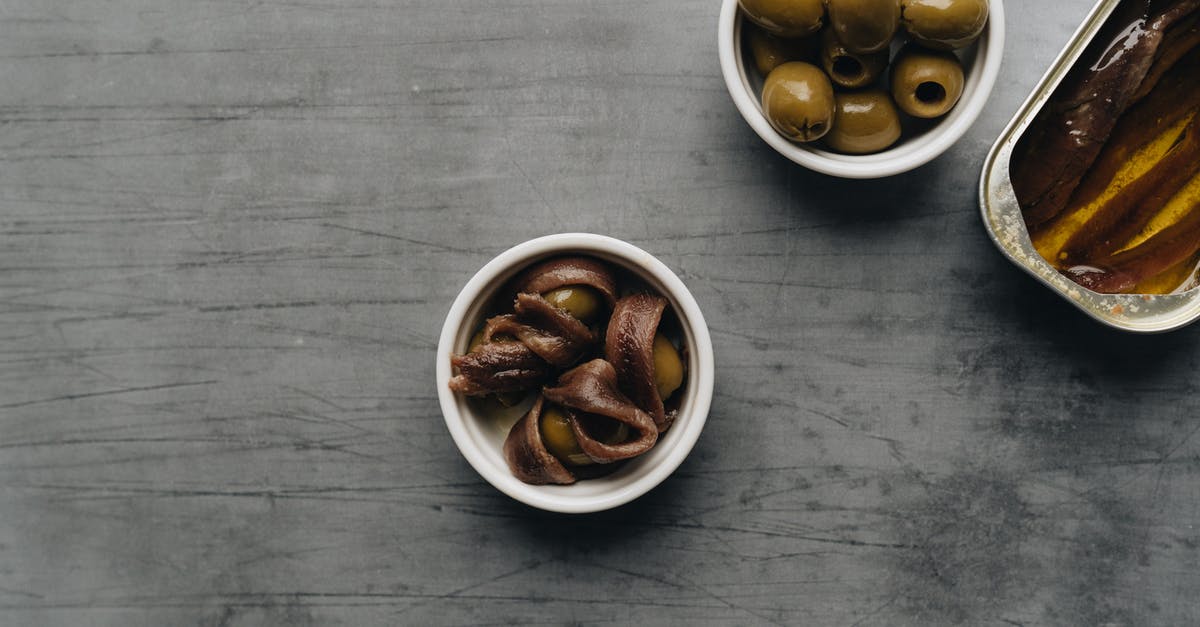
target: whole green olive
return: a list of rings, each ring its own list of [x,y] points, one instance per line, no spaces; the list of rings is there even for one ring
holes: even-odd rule
[[[881,151],[892,145],[901,136],[901,126],[898,111],[887,93],[877,88],[865,91],[841,93],[836,95],[836,111],[833,127],[825,137],[827,145],[835,151],[850,154],[865,154]]]
[[[683,384],[684,367],[678,351],[672,342],[659,332],[654,339],[653,348],[654,378],[659,397],[664,400],[668,398]]]
[[[822,32],[819,57],[822,67],[832,82],[841,87],[854,89],[864,87],[876,81],[888,64],[888,50],[884,49],[871,53],[856,53],[846,48],[830,28]]]
[[[740,7],[745,16],[771,33],[785,37],[799,37],[814,33],[821,28],[825,13],[823,0],[739,0]]]
[[[578,466],[588,465],[595,463],[582,451],[568,418],[561,408],[555,405],[546,404],[543,409],[539,421],[539,427],[543,442],[550,453],[564,463]],[[625,441],[629,434],[628,426],[617,421],[601,417],[585,415],[580,419],[587,422],[587,434],[607,444],[615,444]]]
[[[788,61],[807,60],[814,56],[815,46],[815,37],[797,38],[785,38],[774,35],[751,23],[747,23],[744,27],[743,34],[756,68],[763,77],[767,75],[776,67]]]
[[[827,0],[828,21],[837,38],[849,51],[857,53],[872,53],[887,49],[898,27],[901,13],[900,0]]]
[[[587,323],[594,322],[603,312],[603,300],[594,288],[581,285],[569,285],[546,292],[541,296],[553,305],[564,310],[572,316],[581,321]]]
[[[896,104],[904,112],[917,118],[934,118],[944,115],[953,108],[962,94],[964,81],[963,69],[957,57],[950,51],[933,51],[918,46],[908,45],[898,54],[891,71],[891,91]]]
[[[834,93],[829,78],[817,66],[804,62],[789,62],[775,68],[766,78],[762,94],[762,102],[764,113],[774,128],[788,139],[800,142],[810,142],[819,139],[828,132],[833,120],[834,104]]]
[[[962,48],[974,41],[982,32],[987,22],[989,10],[987,0],[902,0],[902,12],[901,23],[914,41],[931,48],[946,50]]]

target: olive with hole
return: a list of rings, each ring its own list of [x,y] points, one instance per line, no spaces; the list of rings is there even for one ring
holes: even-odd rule
[[[595,322],[603,313],[603,302],[598,292],[593,288],[581,285],[569,285],[546,292],[542,295],[549,303],[565,311],[573,317],[585,323]]]
[[[947,50],[965,47],[979,37],[987,22],[989,10],[987,0],[902,0],[902,11],[901,24],[914,41],[931,48]]]
[[[901,50],[891,68],[891,88],[894,101],[901,110],[912,116],[925,119],[940,117],[952,109],[958,101],[963,91],[964,79],[963,69],[957,57],[950,51],[936,51],[910,45]]]
[[[785,37],[800,37],[817,32],[823,24],[825,13],[824,0],[739,0],[739,4],[744,15],[752,21],[773,34]]]
[[[668,338],[659,332],[654,339],[652,351],[655,384],[660,399],[667,400],[683,383],[684,367],[679,352]]]
[[[829,27],[835,33],[838,40],[849,50],[856,53],[869,53],[886,51],[899,25],[901,13],[900,0],[827,0],[827,7]]]
[[[765,77],[775,68],[788,61],[807,60],[815,57],[816,37],[794,38],[780,37],[767,32],[761,28],[752,24],[747,24],[744,33],[747,45],[759,74]]]
[[[549,452],[565,464],[582,466],[594,463],[582,450],[568,418],[560,407],[548,404],[543,408],[539,421],[539,428],[543,442]],[[602,418],[589,421],[587,434],[607,444],[617,444],[627,440],[629,433],[628,426],[618,421]]]
[[[901,124],[898,111],[887,92],[877,89],[836,94],[836,109],[833,127],[824,139],[829,147],[840,152],[850,154],[866,154],[882,151],[896,142],[901,134]]]
[[[831,29],[827,29],[822,32],[819,57],[822,66],[831,81],[840,87],[852,89],[864,87],[876,81],[888,65],[888,51],[884,49],[877,52],[862,54],[851,51],[842,44]]]
[[[830,80],[820,68],[805,62],[788,62],[774,69],[766,78],[761,99],[765,115],[775,129],[788,139],[799,142],[810,142],[819,139],[829,131],[834,115],[834,92]]]

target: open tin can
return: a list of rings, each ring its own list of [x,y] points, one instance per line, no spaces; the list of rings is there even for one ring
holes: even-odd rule
[[[1043,109],[1120,4],[1122,0],[1100,0],[1088,16],[993,146],[984,164],[980,185],[980,201],[983,221],[992,240],[1008,259],[1093,318],[1114,328],[1139,333],[1155,333],[1178,329],[1200,318],[1200,288],[1169,294],[1101,294],[1079,285],[1048,263],[1034,247],[1010,175],[1010,164],[1018,142]]]

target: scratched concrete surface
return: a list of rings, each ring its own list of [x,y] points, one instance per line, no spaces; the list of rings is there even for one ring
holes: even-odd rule
[[[1006,65],[984,117],[947,156],[908,175],[877,182],[843,182],[808,173],[774,155],[737,116],[720,79],[714,43],[718,3],[428,0],[113,0],[0,1],[0,551],[0,625],[333,625],[470,623],[1176,625],[1200,623],[1200,441],[1196,399],[1200,329],[1136,338],[1101,329],[1008,264],[986,239],[977,214],[975,184],[987,148],[1088,9],[1089,0],[1010,0]],[[624,238],[656,254],[687,281],[710,321],[719,368],[710,423],[690,458],[660,489],[617,511],[579,518],[544,514],[510,501],[482,481],[459,456],[440,418],[432,374],[435,339],[450,302],[471,274],[501,249],[539,234],[582,229]]]

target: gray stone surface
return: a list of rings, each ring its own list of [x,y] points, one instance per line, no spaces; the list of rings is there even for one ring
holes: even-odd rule
[[[607,623],[871,625],[1197,624],[1200,578],[1200,444],[1196,397],[1200,328],[1154,337],[1123,336],[1092,323],[1004,261],[987,240],[977,215],[975,184],[987,148],[1089,8],[1088,0],[1010,0],[1006,66],[982,120],[948,155],[906,176],[866,183],[815,176],[777,157],[742,122],[724,91],[714,46],[718,3],[416,0],[219,1],[215,0],[16,1],[0,2],[0,568],[0,625]],[[509,500],[481,480],[460,457],[440,418],[432,370],[436,335],[452,299],[471,274],[501,249],[539,234],[588,229],[626,239],[656,254],[688,282],[711,324],[719,371],[710,423],[689,460],[663,486],[621,510],[578,518],[540,513]]]

